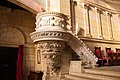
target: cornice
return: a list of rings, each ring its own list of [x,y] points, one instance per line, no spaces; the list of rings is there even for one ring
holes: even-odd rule
[[[99,0],[101,1],[112,4],[115,4],[120,5],[120,0]]]
[[[92,7],[96,7],[104,11],[111,12],[109,13],[116,14],[120,14],[120,11],[119,11],[115,9],[105,7],[97,3],[92,2],[88,0],[81,0],[83,1],[74,0],[76,1],[80,4],[85,3],[83,4],[87,4]],[[101,1],[107,3],[103,0],[99,0]],[[109,5],[109,4],[108,3],[108,5]]]
[[[67,15],[63,14],[64,13],[54,12],[41,12],[43,13],[38,13],[38,16],[37,14],[36,19],[43,16],[58,16],[63,18],[68,19]]]
[[[84,41],[88,41],[100,43],[113,44],[115,44],[120,45],[120,41],[115,40],[111,40],[101,39],[88,37],[80,37],[80,39]]]

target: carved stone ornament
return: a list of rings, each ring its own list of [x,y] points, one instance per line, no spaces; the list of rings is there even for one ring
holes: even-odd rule
[[[36,29],[34,30],[39,31],[54,31],[52,30],[57,31],[66,31],[67,29],[67,27],[66,27],[68,23],[67,22],[68,19],[67,16],[61,13],[53,12],[45,12],[41,13],[37,13],[39,14],[36,16]]]
[[[43,31],[45,32],[41,31],[43,32],[35,32],[31,33],[31,38],[34,42],[46,40],[59,40],[68,42],[70,38],[70,34],[66,32],[54,31]]]
[[[51,74],[55,73],[55,72],[59,71],[59,70],[61,66],[61,56],[63,49],[65,46],[64,42],[60,41],[48,41],[44,42],[40,42],[38,43],[42,52],[42,56],[44,60],[46,60],[47,67],[48,67]]]

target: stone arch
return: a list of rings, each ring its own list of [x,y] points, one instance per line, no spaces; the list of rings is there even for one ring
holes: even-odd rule
[[[19,27],[20,26],[12,25],[3,24],[1,25],[0,26],[0,43],[11,44],[25,44],[26,42],[26,37],[24,33]]]
[[[41,4],[37,1],[33,0],[8,0],[8,1],[17,5],[33,13],[34,14],[41,13],[39,12],[44,12],[45,10]]]

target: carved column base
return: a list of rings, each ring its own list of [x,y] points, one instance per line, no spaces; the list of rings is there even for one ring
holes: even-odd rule
[[[98,36],[99,39],[104,39],[104,37],[102,36]]]
[[[109,40],[114,40],[114,38],[110,38]]]

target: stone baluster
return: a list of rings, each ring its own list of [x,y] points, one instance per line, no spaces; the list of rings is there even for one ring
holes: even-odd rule
[[[91,37],[91,32],[90,25],[90,21],[89,14],[90,6],[84,3],[82,3],[83,9],[84,21],[85,33],[86,38],[87,37]]]
[[[98,32],[98,38],[103,39],[103,35],[102,24],[101,16],[102,12],[101,10],[95,7],[96,19]]]
[[[113,36],[112,25],[112,21],[111,20],[112,14],[106,11],[107,22],[108,32],[110,41],[111,40],[113,40]]]

